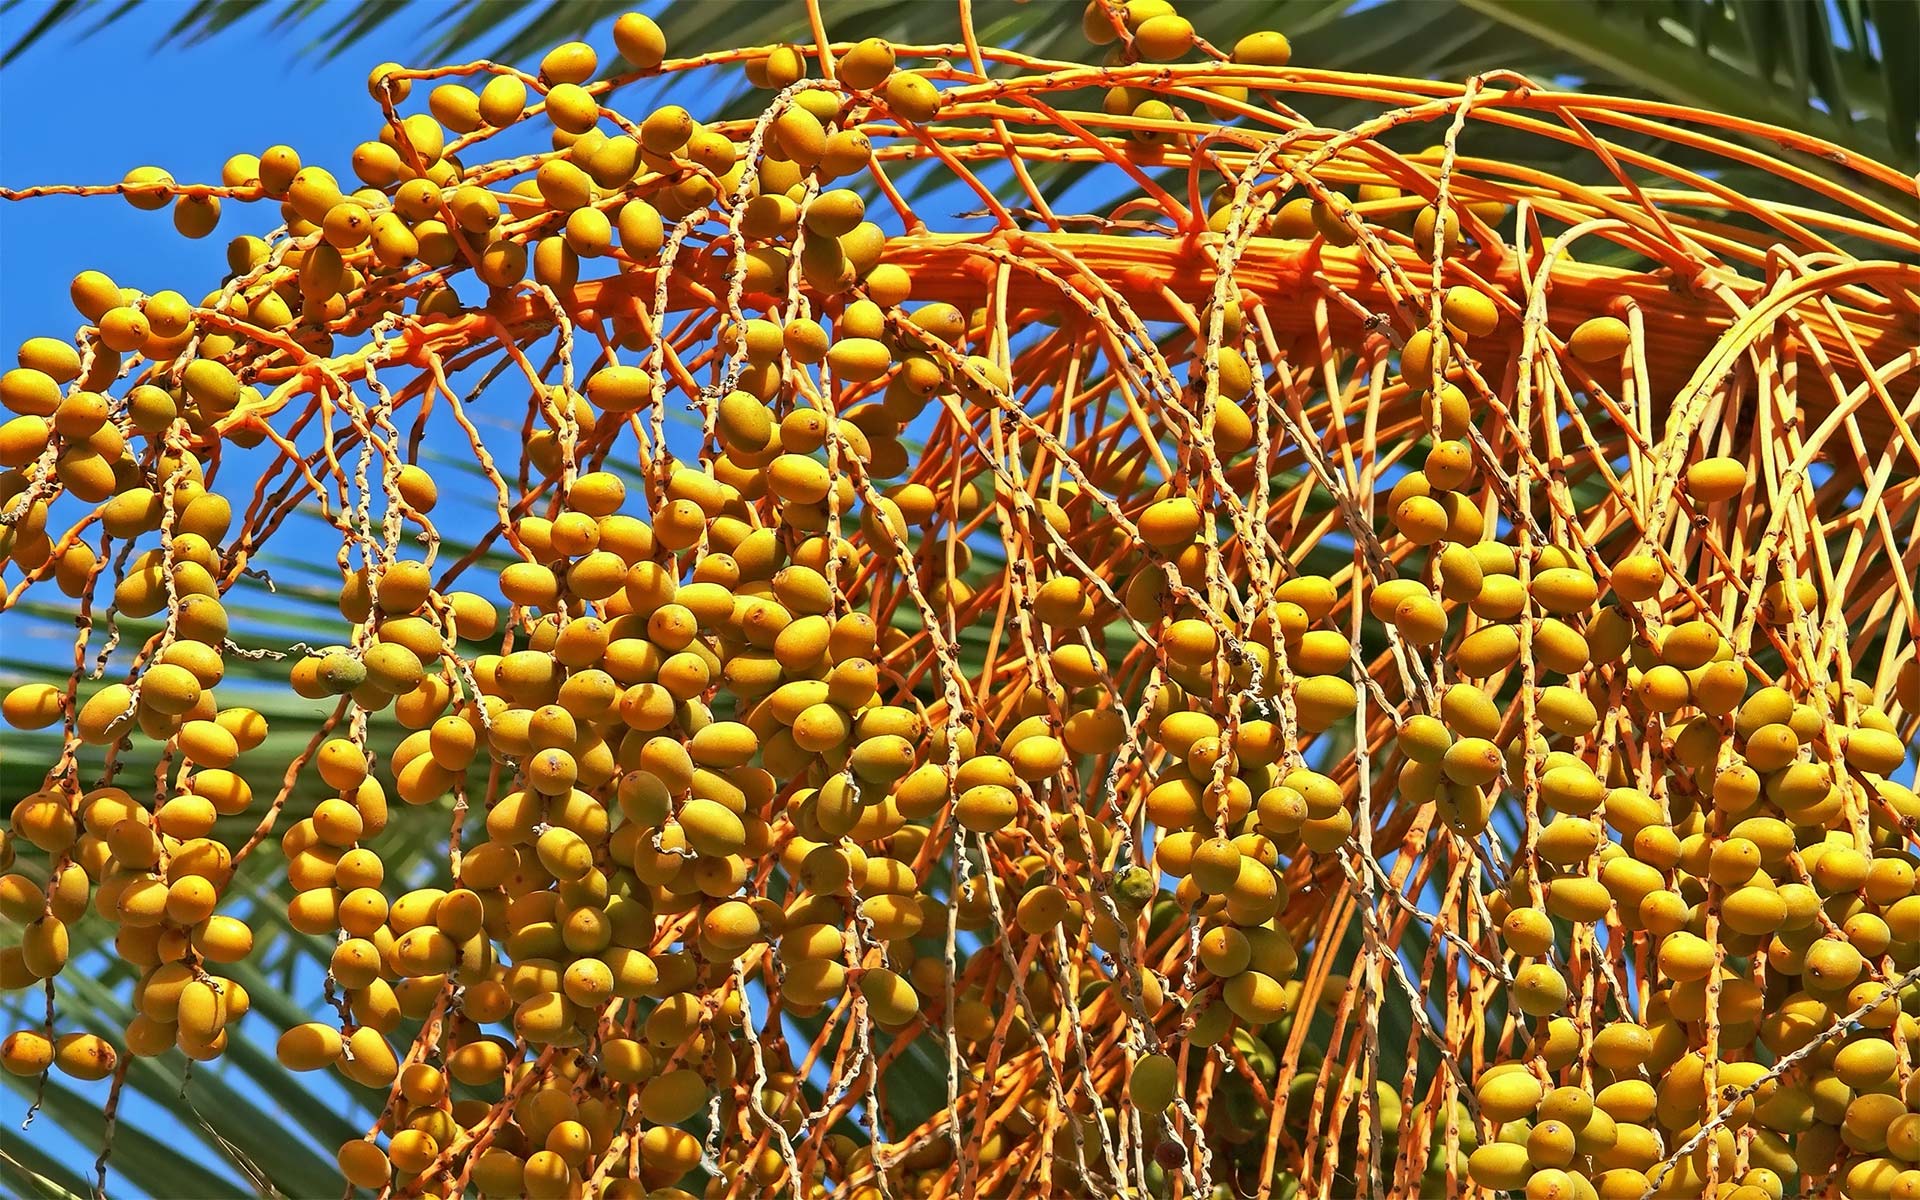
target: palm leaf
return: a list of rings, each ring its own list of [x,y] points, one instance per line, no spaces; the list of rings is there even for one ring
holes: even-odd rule
[[[121,1121],[114,1130],[112,1170],[139,1180],[141,1189],[154,1196],[185,1196],[219,1198],[247,1196],[247,1190],[201,1164],[201,1154],[185,1153],[179,1145],[155,1137],[131,1122]],[[98,1101],[51,1077],[42,1092],[39,1120],[55,1123],[70,1142],[85,1152],[86,1161],[61,1163],[31,1145],[31,1137],[9,1137],[5,1149],[10,1154],[22,1154],[41,1163],[35,1170],[68,1192],[91,1194],[92,1188],[76,1172],[91,1174],[93,1159],[103,1142],[103,1119]],[[34,1096],[35,1081],[8,1075],[4,1078],[15,1094],[30,1099]],[[62,1195],[61,1191],[51,1190],[43,1194]]]
[[[45,1197],[54,1200],[76,1200],[85,1193],[86,1184],[79,1177],[50,1155],[30,1142],[8,1137],[6,1144],[0,1144],[0,1176],[13,1180],[22,1196]]]

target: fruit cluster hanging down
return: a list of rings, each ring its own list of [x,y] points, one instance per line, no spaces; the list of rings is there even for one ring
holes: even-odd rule
[[[9,1094],[73,1087],[115,1105],[135,1059],[215,1061],[256,1041],[290,1071],[335,1072],[370,1117],[336,1157],[350,1185],[401,1196],[1308,1197],[1920,1197],[1920,799],[1915,796],[1920,246],[1914,179],[1817,142],[1671,106],[1555,90],[1504,72],[1449,85],[1300,68],[1275,32],[1216,48],[1164,0],[1093,1],[1083,20],[1098,66],[981,45],[962,3],[952,43],[669,48],[646,15],[613,24],[614,59],[569,42],[537,65],[379,66],[351,163],[312,163],[290,145],[235,155],[215,182],[142,166],[117,184],[7,189],[5,197],[118,195],[192,238],[244,220],[220,271],[147,293],[88,269],[72,281],[79,333],[32,337],[0,380],[0,475],[10,780],[0,882]],[[263,958],[313,961],[295,1012],[254,1009]]]

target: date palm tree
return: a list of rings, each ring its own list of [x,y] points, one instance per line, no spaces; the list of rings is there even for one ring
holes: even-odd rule
[[[1453,79],[1503,69],[1552,85],[1647,97],[1807,132],[1882,162],[1915,169],[1920,105],[1920,5],[1913,0],[1834,0],[1820,5],[1727,0],[1184,0],[1180,9],[1212,40],[1223,45],[1256,28],[1279,28],[1292,39],[1298,64],[1350,72]],[[318,1181],[333,1178],[332,1147],[357,1133],[352,1110],[364,1100],[339,1082],[289,1074],[275,1063],[270,1030],[236,1039],[219,1067],[186,1074],[173,1059],[136,1061],[111,1146],[114,1173],[151,1196],[313,1195]],[[525,63],[545,47],[583,34],[633,5],[619,0],[537,4],[484,0],[427,0],[439,17],[420,45],[394,45],[392,30],[419,25],[420,0],[338,7],[311,0],[280,0],[270,17],[325,57],[358,51],[420,64],[475,56]],[[286,923],[284,878],[276,883],[262,854],[235,885],[234,895],[251,895],[257,953],[233,972],[274,1030],[303,1020],[331,946]],[[700,50],[810,38],[802,5],[792,3],[689,1],[653,8],[673,48]],[[977,0],[972,9],[981,42],[1019,47],[1037,56],[1085,56],[1077,0]],[[827,27],[837,41],[879,36],[924,43],[958,38],[953,8],[885,0],[824,0]],[[75,39],[138,0],[0,0],[9,33],[0,67],[42,43]],[[0,1138],[0,1194],[66,1197],[93,1194],[92,1166],[9,1129]],[[334,603],[321,565],[266,558],[278,599],[273,611],[249,614],[257,645],[300,642],[304,616]],[[102,956],[61,979],[63,1009],[105,1032],[125,1025],[131,965]],[[305,744],[304,709],[284,699],[284,666],[265,658],[233,660],[226,691],[269,717],[289,759]],[[103,1144],[98,1107],[56,1079],[44,1083],[7,1077],[10,1094],[91,1152]],[[397,807],[378,848],[396,878],[425,865],[436,850],[424,811]],[[220,37],[261,11],[251,0],[197,0],[183,5],[167,36],[184,42]],[[10,802],[38,786],[39,756],[21,752],[0,759],[0,798]],[[0,668],[10,681],[64,679],[65,671],[22,660],[17,647],[0,651]],[[0,997],[0,1025],[32,1020],[40,997],[34,992]],[[925,1053],[905,1068],[924,1072],[928,1097],[944,1089],[945,1064]],[[448,458],[437,476],[483,484],[477,467]],[[70,615],[47,606],[25,614],[71,631]],[[1541,163],[1546,170],[1572,174],[1580,151],[1570,146],[1564,163]],[[98,946],[106,924],[94,917],[78,941]],[[123,621],[123,639],[136,643],[148,630]],[[468,549],[449,540],[440,552],[457,557]],[[172,1114],[160,1125],[130,1115]]]

